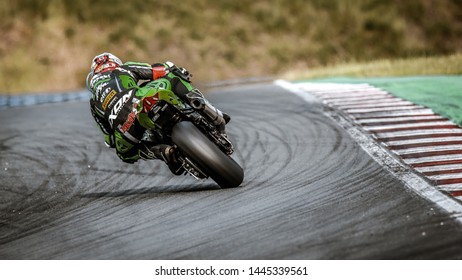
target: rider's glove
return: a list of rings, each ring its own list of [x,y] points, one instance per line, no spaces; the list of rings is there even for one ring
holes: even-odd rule
[[[190,79],[192,76],[188,70],[182,67],[178,68],[178,69],[184,76],[185,78],[186,76],[186,80],[190,81]]]
[[[166,63],[164,64],[166,68],[170,70],[177,67],[176,66],[173,62],[169,61],[166,61],[168,62],[164,62]]]
[[[173,62],[169,61],[168,61],[164,64],[169,74],[171,72],[181,77],[187,81],[190,81],[190,79],[192,76],[188,70],[182,67],[180,67],[176,66]]]

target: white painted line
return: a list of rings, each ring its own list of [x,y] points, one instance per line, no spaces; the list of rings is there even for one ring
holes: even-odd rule
[[[435,175],[427,176],[429,179],[434,180],[454,179],[458,179],[462,178],[462,174],[460,173],[455,173],[453,174],[445,174]]]
[[[398,141],[389,141],[384,143],[388,146],[408,145],[412,145],[414,144],[416,145],[420,144],[437,143],[442,143],[456,141],[462,141],[462,137],[460,136],[456,136],[452,137],[444,137],[438,138],[430,137],[426,138],[414,139]]]
[[[462,164],[449,164],[447,165],[443,165],[424,167],[419,167],[415,168],[416,170],[417,171],[423,173],[427,172],[446,171],[461,169],[462,171]]]
[[[363,92],[355,91],[354,92],[348,93],[347,94],[343,92],[337,93],[332,93],[328,95],[322,94],[319,92],[309,92],[311,93],[320,97],[321,97],[326,100],[333,100],[337,99],[342,100],[352,100],[370,98],[370,99],[374,98],[376,99],[380,97],[381,98],[397,98],[392,95],[386,92],[375,92],[367,91],[367,95]]]
[[[414,105],[412,106],[394,106],[378,108],[362,109],[350,109],[344,110],[347,112],[351,114],[371,113],[374,112],[381,112],[386,111],[384,112],[394,111],[409,110],[420,109],[424,109],[425,107],[418,105]]]
[[[368,104],[348,105],[339,104],[337,105],[340,109],[345,110],[352,109],[371,108],[389,107],[394,106],[398,106],[415,105],[411,102],[407,101],[401,101],[397,100],[395,101],[385,102],[379,103],[377,102]]]
[[[449,192],[455,191],[459,191],[462,190],[462,184],[448,184],[446,185],[438,185],[437,188],[439,190]]]
[[[354,97],[371,97],[379,95],[383,96],[384,95],[388,95],[392,96],[390,94],[386,92],[381,90],[359,89],[354,89],[356,90],[351,90],[347,91],[343,90],[334,91],[330,91],[314,90],[315,91],[305,90],[312,93],[323,97],[324,98],[338,98],[345,97],[349,98]]]
[[[338,121],[366,152],[375,160],[400,180],[406,187],[422,197],[433,202],[443,209],[457,222],[462,223],[462,205],[459,198],[454,199],[447,196],[430,184],[420,176],[414,173],[409,171],[409,166],[403,165],[401,162],[390,155],[389,151],[374,141],[356,126],[352,124],[350,120],[345,119],[343,115],[338,114],[334,111],[327,111],[326,114],[334,114],[328,116]],[[303,93],[299,88],[300,84],[296,86],[288,82],[279,80],[274,83],[301,97],[311,103],[314,97],[307,97],[307,92]],[[453,190],[461,190],[460,186],[456,186]],[[445,191],[442,186],[438,187]],[[426,110],[418,110],[421,112]],[[449,157],[445,156],[445,160]]]
[[[378,104],[382,103],[386,101],[403,101],[402,99],[394,98],[391,96],[375,96],[373,97],[366,97],[352,98],[330,99],[325,99],[324,101],[325,103],[334,105],[338,106],[342,105],[346,106],[351,105],[359,105],[374,104]]]
[[[380,138],[391,138],[396,137],[407,136],[432,135],[451,134],[462,133],[462,129],[456,128],[452,129],[438,129],[421,131],[417,130],[413,131],[404,131],[388,132],[384,132],[376,133],[376,136]]]
[[[324,100],[328,102],[337,101],[362,100],[377,98],[379,97],[384,98],[388,98],[392,97],[390,94],[386,93],[381,93],[379,92],[366,94],[362,93],[360,93],[354,92],[356,93],[346,94],[332,94],[328,96],[322,95],[318,93],[312,93],[315,95],[322,98]]]
[[[400,122],[409,121],[409,123],[420,121],[443,120],[441,121],[446,120],[445,118],[437,115],[432,115],[434,116],[419,116],[399,117],[378,118],[371,118],[358,120],[357,122],[364,125],[377,123],[394,122]]]
[[[399,155],[404,155],[416,153],[434,152],[439,151],[437,152],[450,151],[457,150],[462,151],[462,145],[449,145],[445,146],[434,146],[426,147],[410,148],[408,149],[392,150]]]
[[[318,84],[314,83],[309,85],[307,84],[297,86],[305,91],[313,92],[326,95],[333,94],[339,94],[337,93],[346,94],[358,92],[368,92],[372,91],[385,92],[384,90],[376,89],[373,88],[369,86],[360,86],[353,84],[336,84],[336,86],[335,87],[327,88],[322,84],[318,83]]]
[[[356,116],[361,119],[372,118],[386,117],[399,116],[414,116],[427,115],[434,114],[434,112],[430,109],[418,109],[416,110],[405,110],[395,111],[379,112],[375,112],[368,114],[364,114],[360,116]]]
[[[437,126],[450,125],[454,125],[454,123],[449,121],[442,121],[440,122],[432,122],[416,123],[400,124],[390,125],[372,126],[368,126],[364,127],[364,129],[369,131],[374,130],[383,130],[392,129],[405,128],[409,128],[429,126]]]
[[[440,156],[434,156],[428,157],[416,158],[402,159],[408,164],[414,164],[429,163],[442,161],[455,160],[462,160],[462,155],[444,155]]]

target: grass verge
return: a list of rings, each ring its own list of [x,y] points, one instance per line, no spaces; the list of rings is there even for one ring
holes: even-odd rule
[[[352,77],[381,77],[435,75],[457,75],[462,74],[462,53],[452,54],[453,55],[430,57],[425,57],[404,59],[386,60],[380,60],[363,63],[346,63],[317,68],[306,70],[296,70],[287,72],[283,75],[283,79],[294,80],[333,77],[345,76]]]

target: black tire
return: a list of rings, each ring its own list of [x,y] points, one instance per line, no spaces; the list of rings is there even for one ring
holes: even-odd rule
[[[242,183],[244,175],[243,169],[230,157],[224,153],[212,142],[191,122],[180,122],[174,126],[172,132],[172,140],[179,148],[183,152],[192,160],[209,176],[222,188],[232,188],[237,187]]]

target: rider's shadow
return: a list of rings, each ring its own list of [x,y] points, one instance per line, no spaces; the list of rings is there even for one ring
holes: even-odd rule
[[[143,188],[122,190],[114,191],[96,192],[84,193],[79,197],[86,198],[93,198],[116,197],[124,197],[134,195],[158,194],[167,193],[197,192],[201,191],[205,191],[220,190],[221,188],[215,183],[206,183],[208,184],[188,185],[173,185],[149,187]]]

